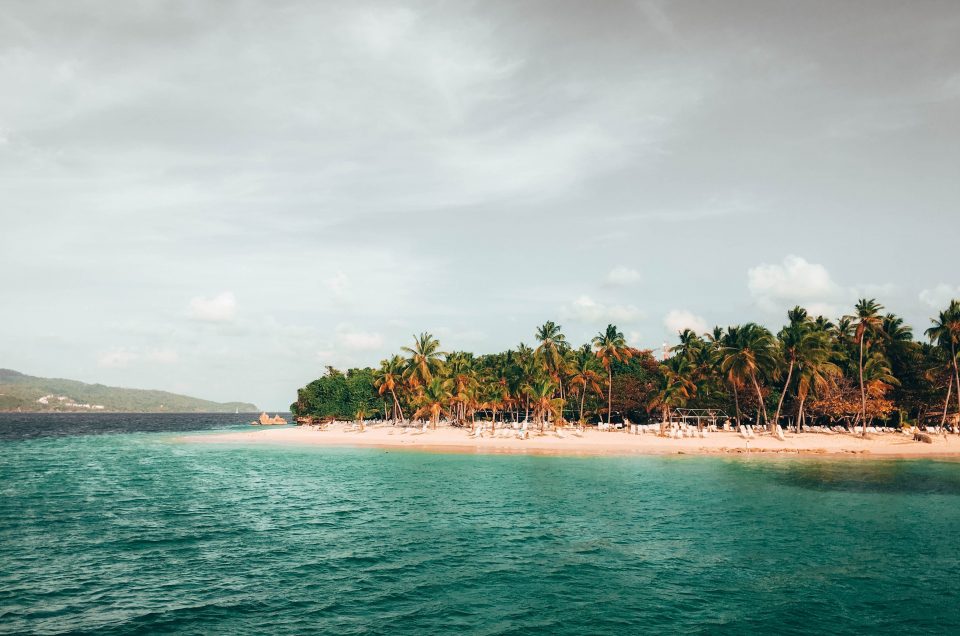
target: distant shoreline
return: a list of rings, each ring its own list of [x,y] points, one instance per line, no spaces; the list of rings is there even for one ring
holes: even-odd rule
[[[902,433],[868,434],[866,439],[851,434],[787,433],[783,442],[768,434],[747,441],[734,432],[715,432],[704,438],[672,439],[651,434],[637,435],[624,432],[603,432],[588,430],[578,437],[567,431],[562,439],[550,431],[544,435],[533,434],[529,439],[518,439],[515,435],[473,438],[468,430],[446,427],[425,431],[412,427],[406,430],[388,425],[368,425],[364,432],[350,431],[342,422],[322,431],[308,427],[258,428],[249,431],[178,436],[175,441],[186,443],[257,445],[369,447],[390,450],[407,450],[466,453],[516,454],[588,456],[685,455],[760,457],[818,457],[872,459],[948,459],[960,461],[960,436],[936,437],[932,444],[915,441]]]
[[[185,414],[200,415],[206,414],[256,416],[262,411],[258,410],[234,412],[230,411],[175,411],[171,410],[155,411],[134,411],[112,410],[99,410],[50,411],[34,410],[25,410],[21,411],[13,410],[0,410],[0,414],[12,414],[29,415],[33,414],[42,415],[76,415],[74,414],[87,415],[120,414],[160,414],[181,415]],[[272,413],[289,413],[285,411],[269,411]]]

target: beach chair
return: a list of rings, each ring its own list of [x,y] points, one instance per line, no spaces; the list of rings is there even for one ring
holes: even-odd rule
[[[564,439],[567,437],[566,436],[560,428],[556,428],[555,433],[558,438]]]
[[[785,439],[783,430],[779,424],[775,424],[775,434],[778,440],[781,441],[785,441]]]
[[[739,427],[739,433],[741,437],[745,439],[749,439],[750,435],[748,433],[746,426],[745,426],[741,424]]]

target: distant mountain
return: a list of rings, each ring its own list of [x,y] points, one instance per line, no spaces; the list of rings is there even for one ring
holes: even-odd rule
[[[0,411],[112,412],[235,412],[255,412],[259,410],[254,404],[241,402],[220,403],[162,391],[121,388],[63,379],[33,377],[8,369],[0,369]]]

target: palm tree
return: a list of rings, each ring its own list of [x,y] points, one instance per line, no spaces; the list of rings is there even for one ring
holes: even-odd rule
[[[960,300],[953,299],[946,310],[940,312],[937,318],[930,320],[934,324],[924,332],[932,343],[949,352],[950,362],[953,369],[954,380],[957,388],[957,413],[960,418],[960,370],[958,370],[958,349],[960,349]],[[948,408],[948,403],[944,404],[944,417]]]
[[[443,358],[447,355],[439,350],[440,344],[431,334],[424,332],[418,336],[414,336],[414,347],[402,347],[402,350],[410,354],[408,359],[407,378],[412,386],[419,387],[429,384],[433,379],[434,374],[439,373],[443,367]]]
[[[448,379],[434,378],[423,387],[417,398],[419,407],[412,417],[417,418],[426,415],[430,417],[431,428],[436,429],[444,406],[448,403],[452,395],[452,381]]]
[[[882,318],[880,314],[883,308],[875,299],[860,299],[855,306],[855,314],[848,317],[855,326],[855,338],[859,348],[859,357],[858,364],[861,399],[861,411],[860,418],[863,423],[863,437],[866,433],[866,392],[864,380],[864,350],[870,346],[870,337],[878,332],[882,325]]]
[[[624,335],[613,324],[608,324],[607,328],[592,339],[593,347],[597,356],[607,371],[608,377],[608,426],[611,422],[612,406],[612,367],[613,359],[622,362],[632,357],[632,350],[627,346]]]
[[[548,321],[536,329],[536,337],[540,344],[534,352],[536,359],[540,361],[546,371],[553,376],[559,388],[561,398],[564,397],[563,377],[564,353],[569,348],[565,336],[561,331],[561,326],[552,321]]]
[[[697,333],[686,327],[679,335],[680,344],[671,348],[671,352],[675,353],[687,359],[692,362],[698,358],[705,345],[704,341]]]
[[[575,386],[579,386],[580,399],[578,421],[583,422],[583,415],[585,399],[588,389],[592,388],[597,393],[602,394],[602,390],[599,385],[600,376],[594,368],[597,358],[593,354],[589,345],[584,345],[573,352],[570,368],[571,374],[570,383]]]
[[[790,387],[794,369],[798,361],[799,351],[803,346],[803,340],[810,332],[807,312],[804,308],[797,306],[788,312],[789,324],[779,332],[778,337],[784,356],[788,362],[788,371],[782,392],[779,398],[774,419],[774,425],[779,424],[780,414],[784,399]]]
[[[543,430],[545,424],[552,414],[556,418],[562,411],[563,403],[562,399],[554,397],[557,387],[550,378],[540,378],[532,383],[528,388],[534,410],[534,420],[539,426],[540,430]]]
[[[805,401],[811,395],[820,395],[827,390],[842,373],[839,367],[831,361],[832,349],[829,334],[825,331],[820,329],[814,324],[813,328],[807,336],[803,339],[801,348],[798,352],[798,369],[797,392],[798,406],[797,410],[796,431],[800,431],[801,423],[805,419],[804,410]]]
[[[394,420],[398,413],[401,423],[404,419],[403,412],[396,394],[396,389],[402,381],[402,376],[404,365],[403,359],[398,355],[394,355],[388,360],[382,361],[380,367],[375,375],[375,386],[378,390],[378,394],[383,396],[385,392],[389,392],[393,398]]]
[[[648,405],[648,409],[660,408],[662,412],[660,428],[660,434],[664,434],[664,428],[670,421],[670,413],[672,409],[684,406],[696,393],[696,384],[689,378],[692,368],[690,363],[685,357],[675,356],[661,365],[661,372],[658,390],[652,397]]]
[[[466,419],[468,408],[476,396],[479,383],[474,365],[474,359],[473,354],[465,352],[453,352],[446,357],[446,369],[453,383],[453,395],[451,399],[455,412],[452,418],[461,423]]]
[[[731,335],[734,336],[721,348],[722,356],[721,369],[731,383],[742,385],[749,381],[755,389],[758,401],[758,423],[768,420],[759,381],[764,376],[773,379],[777,376],[781,360],[775,339],[768,329],[754,323],[748,323],[737,328]]]

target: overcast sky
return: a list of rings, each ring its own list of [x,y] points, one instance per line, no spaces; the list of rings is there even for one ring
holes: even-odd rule
[[[576,344],[614,321],[637,347],[658,348],[679,329],[756,320],[775,327],[796,302],[832,316],[844,313],[859,295],[875,296],[922,332],[936,308],[960,293],[960,3],[945,2],[424,2],[6,2],[0,20],[0,366],[39,375],[181,392],[216,400],[249,400],[265,408],[285,407],[326,366],[373,365],[426,329],[439,337],[445,350],[498,351],[532,339],[536,324],[555,319]]]

